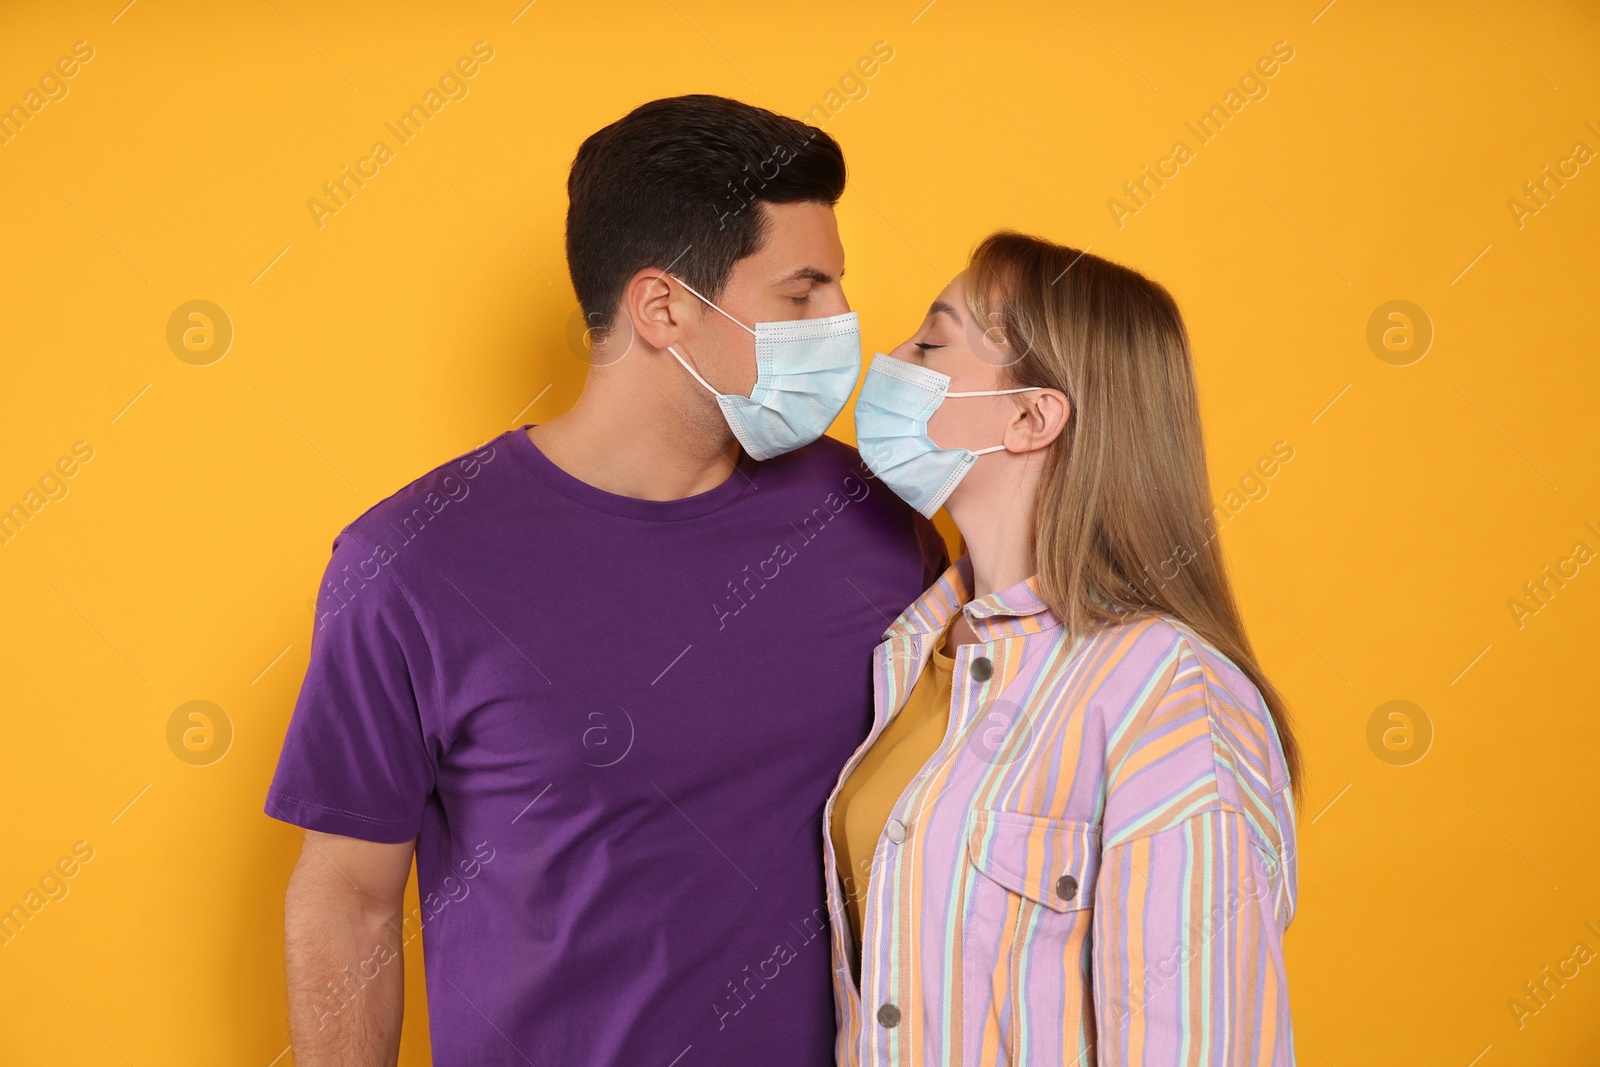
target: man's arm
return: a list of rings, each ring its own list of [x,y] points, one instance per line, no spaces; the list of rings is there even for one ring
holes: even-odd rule
[[[391,1067],[397,1062],[403,1010],[402,899],[416,843],[385,844],[307,830],[305,844],[288,886],[286,901],[286,964],[291,1034],[298,1067]]]

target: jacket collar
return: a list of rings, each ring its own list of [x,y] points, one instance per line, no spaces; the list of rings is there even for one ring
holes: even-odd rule
[[[935,583],[883,633],[885,639],[942,632],[958,612],[964,613],[975,634],[983,642],[1039,632],[1060,625],[1059,619],[1042,597],[1037,575],[980,598],[972,599],[973,574],[969,555],[964,555],[948,568]]]

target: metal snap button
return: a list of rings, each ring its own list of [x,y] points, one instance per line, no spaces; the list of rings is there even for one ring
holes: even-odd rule
[[[992,677],[993,667],[991,660],[986,657],[981,656],[974,659],[970,667],[971,677],[980,682],[986,681]]]
[[[906,834],[906,827],[900,820],[891,820],[887,823],[885,831],[890,840],[897,844],[904,841]]]
[[[893,1003],[885,1003],[877,1010],[876,1017],[880,1024],[887,1028],[895,1028],[901,1020],[901,1012]]]
[[[1064,900],[1070,900],[1076,895],[1078,888],[1078,881],[1072,875],[1063,875],[1057,880],[1055,888],[1058,896]]]

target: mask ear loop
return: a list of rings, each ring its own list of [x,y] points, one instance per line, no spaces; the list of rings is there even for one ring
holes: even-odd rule
[[[975,391],[945,392],[944,397],[970,397],[1012,394],[1043,389],[1045,387],[1022,387],[1010,389]],[[968,450],[974,457],[1005,450],[1006,446],[1002,444],[976,450]]]
[[[673,346],[669,345],[667,349],[687,372],[714,396],[721,396],[718,390],[713,387],[688,363],[682,357]]]
[[[675,275],[666,274],[706,304],[754,337],[756,332],[737,320]],[[667,349],[682,366],[712,395],[719,397],[723,395],[706,381],[676,350],[674,346],[668,345]]]
[[[666,275],[671,277],[686,289],[709,306],[754,337],[757,333],[752,329],[733,317],[694,289],[681,279],[674,275]]]
[[[944,397],[971,397],[1009,394],[1043,389],[1045,387],[1022,387],[1010,389],[975,391],[945,392]]]

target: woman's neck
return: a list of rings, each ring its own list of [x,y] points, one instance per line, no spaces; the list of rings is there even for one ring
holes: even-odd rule
[[[977,599],[1008,588],[1033,576],[1036,572],[1034,513],[1034,493],[1029,486],[1029,491],[1009,493],[1006,500],[963,500],[949,504],[948,509],[965,543],[972,567],[973,577],[972,598]]]

